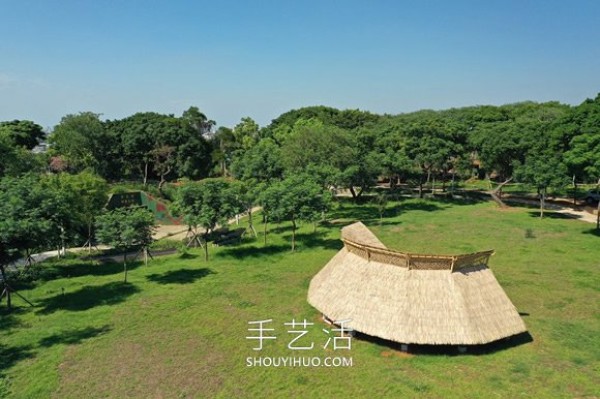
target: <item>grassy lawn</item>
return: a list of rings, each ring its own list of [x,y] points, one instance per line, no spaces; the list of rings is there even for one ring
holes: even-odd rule
[[[271,225],[267,246],[249,239],[240,246],[210,248],[210,261],[205,263],[201,251],[158,258],[147,266],[138,263],[130,269],[128,285],[123,284],[121,264],[97,264],[76,259],[46,265],[56,278],[39,282],[21,292],[36,304],[36,308],[27,308],[15,297],[19,309],[7,315],[3,301],[0,316],[0,395],[17,398],[72,398],[333,397],[469,397],[473,398],[516,397],[600,397],[600,237],[592,231],[593,225],[553,215],[540,221],[534,209],[516,208],[501,210],[488,202],[467,204],[410,200],[391,204],[381,223],[375,206],[341,203],[332,213],[330,223],[313,234],[311,224],[300,227],[298,252],[289,253],[291,231],[287,224]],[[354,338],[351,350],[323,349],[327,337],[317,311],[307,304],[306,297],[309,281],[341,247],[339,227],[354,220],[363,220],[388,247],[409,251],[451,253],[496,249],[489,266],[523,317],[533,340],[515,346],[477,354],[403,354],[383,342]],[[292,368],[246,367],[247,356],[298,356],[352,356],[353,367],[298,367]],[[308,351],[292,351],[285,346],[294,337],[283,324],[293,319],[313,322],[308,335],[316,347]],[[255,343],[246,339],[249,321],[273,319],[276,339],[266,343],[262,351],[251,350]]]

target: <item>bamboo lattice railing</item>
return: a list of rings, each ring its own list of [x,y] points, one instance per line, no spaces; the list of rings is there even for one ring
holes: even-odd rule
[[[409,253],[371,246],[362,244],[342,238],[347,250],[370,261],[394,265],[407,268],[410,270],[449,270],[452,272],[461,269],[474,266],[487,266],[491,255],[495,254],[493,250],[483,251],[469,254],[451,255],[434,255]]]

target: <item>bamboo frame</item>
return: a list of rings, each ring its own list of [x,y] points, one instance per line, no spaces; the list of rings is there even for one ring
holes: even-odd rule
[[[410,270],[448,270],[452,272],[465,268],[475,266],[488,266],[489,258],[494,254],[494,250],[490,250],[464,254],[454,255],[445,255],[425,254],[411,253],[382,248],[358,243],[345,238],[341,238],[348,251],[357,255],[365,259],[369,262],[373,261],[407,268]]]

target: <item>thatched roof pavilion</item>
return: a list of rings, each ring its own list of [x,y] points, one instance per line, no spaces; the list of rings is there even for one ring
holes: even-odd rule
[[[387,249],[365,225],[359,222],[342,228],[342,239],[344,246],[311,281],[308,294],[308,302],[331,320],[351,320],[344,324],[358,332],[405,344],[430,344],[467,345],[484,344],[521,333],[526,332],[526,327],[516,309],[499,284],[487,264],[493,250],[471,254],[447,256],[411,254]]]

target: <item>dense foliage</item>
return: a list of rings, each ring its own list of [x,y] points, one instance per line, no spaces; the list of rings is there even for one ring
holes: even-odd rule
[[[107,181],[141,181],[146,188],[151,181],[157,182],[158,192],[167,196],[163,189],[166,182],[217,178],[200,185],[185,183],[180,190],[176,203],[190,226],[208,231],[234,214],[260,204],[265,207],[265,218],[272,220],[304,220],[306,216],[289,212],[302,212],[301,195],[318,196],[330,190],[343,189],[357,199],[379,180],[388,181],[391,187],[401,184],[418,187],[421,197],[426,188],[440,181],[444,185],[475,177],[529,183],[538,189],[542,212],[547,188],[600,182],[600,99],[599,95],[574,107],[555,102],[541,103],[527,102],[497,106],[477,106],[439,111],[428,110],[396,115],[378,115],[358,110],[341,110],[320,106],[302,108],[285,113],[263,128],[247,116],[232,128],[219,127],[196,107],[190,107],[180,116],[141,112],[119,120],[101,120],[100,115],[90,112],[66,115],[47,137],[49,148],[47,152],[31,151],[47,138],[41,127],[30,121],[0,122],[0,162],[2,227],[0,233],[4,255],[29,252],[35,249],[60,247],[70,243],[92,242],[95,220],[107,198]],[[31,221],[32,225],[25,232],[17,230]],[[320,204],[312,204],[313,210],[327,207]]]
[[[251,118],[245,116],[234,128],[220,127],[214,131],[215,122],[192,106],[180,116],[141,112],[119,120],[101,120],[99,114],[88,112],[65,116],[49,135],[49,156],[32,156],[28,151],[46,137],[39,125],[29,121],[0,122],[0,174],[16,176],[26,172],[44,170],[78,172],[89,170],[109,181],[131,180],[144,182],[156,181],[161,189],[165,182],[185,178],[195,180],[207,177],[234,177],[245,180],[252,178],[262,182],[270,182],[301,171],[310,173],[324,187],[347,188],[356,198],[379,178],[387,178],[392,185],[407,181],[421,186],[434,180],[448,181],[454,178],[489,177],[502,181],[513,178],[517,181],[535,182],[530,177],[540,155],[553,160],[557,183],[567,178],[577,183],[596,182],[600,177],[597,162],[600,109],[600,96],[573,107],[555,102],[541,103],[527,102],[497,106],[477,106],[438,111],[427,110],[397,115],[378,115],[358,110],[339,110],[325,106],[308,107],[286,112],[262,128]]]

